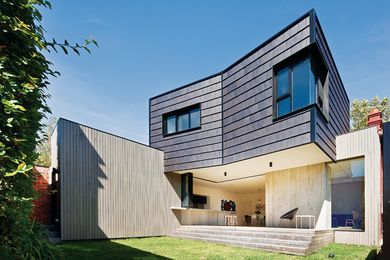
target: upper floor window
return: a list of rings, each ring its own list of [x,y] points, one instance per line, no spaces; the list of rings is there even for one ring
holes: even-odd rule
[[[291,60],[281,66],[275,70],[275,117],[280,117],[292,112],[300,109],[312,104],[317,104],[324,112],[324,96],[327,73],[326,67],[320,59],[311,53],[303,56],[302,55],[297,59]]]
[[[167,114],[163,116],[163,127],[164,135],[168,135],[172,134],[179,133],[200,128],[201,124],[200,119],[200,106],[198,103],[197,105],[178,110]]]

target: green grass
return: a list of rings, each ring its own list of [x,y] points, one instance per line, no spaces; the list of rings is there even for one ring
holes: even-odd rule
[[[363,259],[370,258],[374,252],[375,248],[363,246],[358,246],[335,244],[331,244],[305,258],[250,249],[228,246],[200,241],[185,240],[176,238],[166,237],[155,237],[151,238],[139,238],[112,240],[69,242],[56,245],[63,253],[64,259],[328,259],[329,253],[333,253],[335,257],[331,259]]]

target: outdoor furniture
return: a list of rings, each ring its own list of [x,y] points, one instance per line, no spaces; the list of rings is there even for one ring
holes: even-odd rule
[[[338,227],[338,221],[336,217],[332,217],[332,226],[331,224],[332,228],[334,228]]]
[[[281,226],[282,220],[290,220],[290,224],[292,225],[292,222],[297,213],[298,209],[299,208],[294,208],[296,209],[291,210],[280,217],[280,221],[279,226]]]
[[[335,228],[341,227],[345,227],[346,220],[349,219],[353,219],[353,217],[352,212],[348,214],[335,213],[337,214],[332,214],[332,227]]]
[[[311,227],[311,219],[313,219],[313,229],[315,226],[315,216],[313,215],[296,215],[296,228],[298,228],[298,221],[299,217],[301,219],[300,224],[300,228],[302,228],[302,220],[303,218],[307,218],[309,221],[309,230]]]
[[[265,227],[265,216],[261,214],[258,216],[259,220],[259,226],[264,227]]]
[[[247,226],[250,226],[251,224],[251,217],[252,216],[248,215],[243,216],[245,217],[245,222]]]
[[[358,221],[359,216],[359,212],[355,211],[352,211],[352,219],[346,219],[345,226],[347,227],[348,225],[352,225],[353,228],[356,228],[355,223],[356,222]]]
[[[258,220],[257,215],[252,215],[251,218],[251,226],[258,226],[259,225],[259,221]]]
[[[228,226],[236,226],[237,224],[237,216],[235,215],[225,215],[225,225]]]

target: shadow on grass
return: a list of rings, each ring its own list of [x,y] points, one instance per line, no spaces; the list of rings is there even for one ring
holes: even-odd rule
[[[366,258],[366,260],[373,260],[378,259],[377,256],[377,251],[376,249],[372,249],[369,253]]]
[[[166,257],[158,255],[152,253],[128,246],[120,244],[107,240],[102,240],[96,241],[88,241],[66,242],[56,245],[62,252],[63,259],[171,259]]]

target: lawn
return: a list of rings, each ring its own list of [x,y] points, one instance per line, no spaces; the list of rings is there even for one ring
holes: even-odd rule
[[[61,250],[65,259],[303,259],[302,257],[292,256],[250,249],[234,247],[199,241],[194,241],[168,237],[154,237],[152,238],[138,238],[113,240],[95,241],[70,242],[58,244],[56,247]],[[330,244],[319,251],[305,258],[304,259],[328,259],[329,252],[335,255],[333,259],[365,259],[373,254],[375,249],[370,247],[335,244]]]

